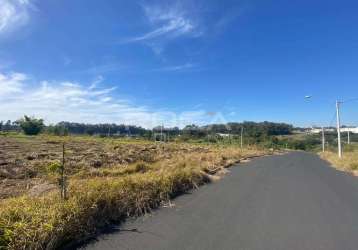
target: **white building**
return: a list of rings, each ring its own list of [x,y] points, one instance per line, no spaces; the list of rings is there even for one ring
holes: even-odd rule
[[[348,127],[344,128],[341,128],[341,132],[348,132],[348,131],[355,134],[358,134],[358,127]]]
[[[223,137],[230,137],[231,135],[232,134],[218,133],[217,134],[218,136]]]
[[[322,132],[322,129],[320,128],[311,128],[311,130],[310,128],[308,132],[312,134],[317,134]]]
[[[322,132],[322,128],[319,128],[313,127],[307,130],[309,131],[306,132],[313,134],[323,133]],[[324,131],[327,132],[335,132],[336,130],[332,128],[324,128]]]
[[[345,127],[340,129],[341,133],[345,133],[349,131],[349,132],[354,134],[358,134],[358,127]],[[307,132],[313,134],[317,134],[322,132],[322,128],[313,127],[313,128],[308,129]],[[330,128],[324,128],[325,132],[336,132],[336,129]]]

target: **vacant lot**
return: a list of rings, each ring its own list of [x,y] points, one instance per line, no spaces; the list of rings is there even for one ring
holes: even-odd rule
[[[349,145],[345,145],[343,149],[343,154],[341,160],[338,156],[336,151],[329,151],[320,154],[322,158],[330,162],[335,167],[340,170],[348,172],[352,172],[353,174],[358,175],[358,144],[353,144]]]
[[[129,216],[140,215],[168,202],[172,198],[181,193],[205,183],[219,178],[225,168],[243,159],[267,154],[267,151],[254,148],[241,149],[233,146],[203,145],[180,143],[156,143],[131,139],[107,139],[88,137],[58,137],[45,135],[30,137],[17,134],[0,135],[0,187],[1,191],[0,210],[0,248],[17,249],[55,249],[72,242],[86,239],[108,224],[121,221]],[[61,166],[63,142],[65,146],[65,173],[68,185],[68,198],[64,200],[60,198],[58,185],[59,173],[54,166]]]
[[[195,146],[187,144],[162,144],[136,140],[123,140],[105,139],[86,137],[64,137],[44,136],[30,137],[19,135],[0,136],[0,198],[7,198],[17,196],[26,193],[39,185],[44,186],[44,184],[53,182],[54,176],[49,166],[54,163],[62,163],[62,144],[65,143],[65,174],[71,177],[86,177],[119,175],[124,174],[131,170],[136,163],[142,166],[148,166],[158,162],[167,163],[176,158],[187,156],[191,154],[202,155],[211,155],[219,150],[212,148]],[[146,169],[141,169],[142,173]]]

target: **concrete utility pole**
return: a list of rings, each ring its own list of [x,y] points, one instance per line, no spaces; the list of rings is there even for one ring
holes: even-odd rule
[[[324,127],[322,127],[322,152],[325,152],[325,134]]]
[[[350,144],[350,131],[348,129],[348,144]]]
[[[163,123],[161,126],[161,137],[160,135],[161,139],[160,139],[162,143],[163,139]]]
[[[341,137],[340,126],[341,128],[340,119],[340,103],[337,99],[336,104],[337,121],[337,127],[338,143],[338,154],[339,158],[342,158],[342,152],[341,141]]]
[[[243,147],[243,127],[241,127],[241,134],[240,143],[242,149]]]

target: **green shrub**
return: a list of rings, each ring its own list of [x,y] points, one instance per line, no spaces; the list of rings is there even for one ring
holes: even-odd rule
[[[59,136],[67,136],[69,133],[68,128],[65,127],[60,125],[50,125],[46,127],[46,131],[47,133]]]
[[[25,115],[24,118],[21,119],[17,121],[23,131],[26,135],[36,135],[40,133],[44,127],[43,119],[37,119],[33,117],[29,117]]]
[[[60,173],[61,167],[62,167],[61,163],[60,163],[56,161],[57,162],[54,162],[50,163],[47,167],[47,171],[50,173]]]

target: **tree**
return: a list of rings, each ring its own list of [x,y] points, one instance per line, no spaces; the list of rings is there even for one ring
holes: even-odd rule
[[[3,130],[6,131],[12,130],[11,129],[11,120],[8,120],[4,125],[4,126]]]
[[[24,118],[21,119],[17,121],[17,122],[26,135],[36,135],[40,133],[44,127],[43,119],[37,119],[33,117],[29,117],[25,115]]]

